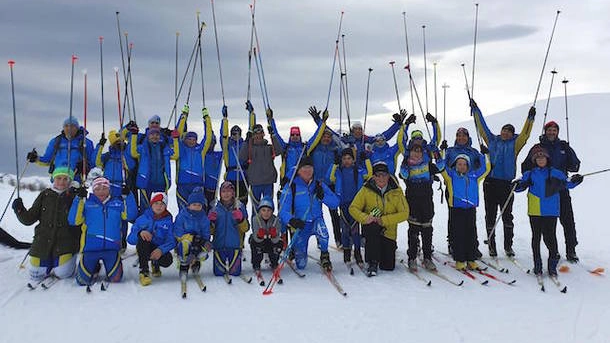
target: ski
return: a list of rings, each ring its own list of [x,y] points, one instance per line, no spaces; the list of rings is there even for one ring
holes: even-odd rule
[[[483,270],[477,269],[476,272],[493,280],[496,281],[503,283],[507,285],[511,285],[512,286],[516,283],[516,279],[514,279],[510,281],[505,280],[487,272]]]
[[[424,269],[425,270],[430,273],[436,276],[445,281],[449,282],[449,283],[459,287],[460,285],[461,287],[464,283],[464,280],[459,280],[461,281],[457,282],[451,279],[447,276],[439,271],[438,270],[438,269],[433,271]]]
[[[251,283],[253,279],[252,276],[248,276],[241,274],[239,276],[241,280],[248,284],[250,284]]]
[[[441,260],[437,257],[433,255],[432,257],[438,262],[451,267],[455,270],[461,273],[474,281],[478,281],[477,277],[471,273],[467,270],[462,270],[458,269],[454,263],[450,261],[443,261]],[[484,280],[479,284],[484,285],[488,285],[489,281],[490,280]]]
[[[307,275],[297,269],[294,263],[295,262],[291,260],[287,260],[287,262],[286,262],[289,266],[292,271],[299,277],[302,278],[306,276]]]
[[[524,273],[529,274],[531,270],[526,268],[519,262],[518,261],[515,257],[508,257],[508,260],[512,263],[519,269],[524,272]]]
[[[347,292],[344,291],[342,287],[337,280],[332,272],[332,270],[327,270],[323,269],[320,265],[322,271],[326,276],[330,282],[334,287],[341,295],[345,297],[347,296]]]
[[[482,258],[477,259],[485,265],[501,273],[509,273],[508,269],[501,266],[497,257],[491,258],[491,262],[483,259],[484,258]]]
[[[48,290],[49,289],[60,280],[56,277],[55,276],[51,276],[43,281],[41,284],[41,286],[44,290]]]
[[[545,292],[545,287],[542,275],[540,273],[539,275],[535,275],[537,280],[538,285],[540,286],[540,290],[543,292]]]
[[[416,278],[425,283],[426,286],[431,286],[432,281],[427,279],[424,277],[420,275],[418,271],[412,271],[410,270],[408,265],[404,260],[400,260],[400,263],[406,268],[408,272],[416,277]]]
[[[231,283],[232,285],[232,280],[229,275],[225,273],[223,276],[226,283],[230,285]]]
[[[203,281],[199,273],[193,273],[192,275],[201,291],[204,292],[207,290],[207,287]]]
[[[48,279],[52,277],[52,275],[46,275],[45,277],[39,280],[32,282],[32,281],[27,283],[27,287],[31,290],[35,290],[37,288],[44,282]]]
[[[561,283],[556,275],[551,275],[550,278],[553,283],[561,293],[567,293],[567,286]]]
[[[187,272],[183,271],[180,272],[181,291],[181,297],[184,299],[188,298],[187,297]]]
[[[255,275],[257,279],[258,284],[261,286],[265,286],[265,280],[260,269],[255,271]]]

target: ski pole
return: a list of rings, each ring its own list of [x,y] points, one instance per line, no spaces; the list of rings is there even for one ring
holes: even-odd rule
[[[564,78],[564,79],[562,82],[564,86],[564,90],[565,108],[565,113],[566,129],[567,141],[569,144],[570,139],[569,138],[569,127],[568,110],[568,106],[567,87],[567,83],[569,82],[568,80]]]
[[[331,74],[328,91],[326,104],[325,108],[327,111],[329,103],[332,87],[334,72],[337,58],[339,51],[339,38],[340,36],[344,11],[341,11],[338,30],[336,42],[335,40],[335,48],[332,66],[331,70]]]
[[[535,106],[539,92],[543,76],[546,65],[554,34],[558,18],[561,11],[557,10],[556,15],[553,26],[550,38],[548,44],[543,64],[538,83],[533,103],[534,108]]]
[[[74,66],[78,58],[74,53],[71,58],[71,67],[70,90],[70,99],[69,118],[70,124],[68,130],[71,130],[73,115],[72,111],[73,105],[73,95],[74,73]],[[68,138],[68,146],[67,157],[68,155],[67,161],[69,170],[72,170],[71,163],[71,150],[72,132],[70,131]]]
[[[395,93],[396,95],[399,112],[400,112],[402,108],[400,102],[400,98],[397,84],[394,66],[395,62],[396,61],[390,61],[389,63],[391,67],[392,71],[393,78],[394,84]]]
[[[17,180],[16,183],[17,192],[17,196],[20,197],[20,186],[19,167],[18,160],[19,162],[18,153],[18,142],[16,114],[16,107],[14,85],[14,80],[13,69],[15,64],[14,60],[9,60],[8,63],[10,71],[11,81],[12,108],[13,112],[14,137],[15,151],[15,164]]]
[[[471,97],[473,96],[474,92],[475,75],[476,59],[477,36],[478,32],[478,22],[479,4],[475,2],[475,19],[474,32],[473,53],[472,71],[471,86]]]
[[[266,102],[266,109],[270,108],[268,92],[264,71],[260,46],[258,35],[255,22],[253,17],[254,38],[256,45],[257,54],[255,54],[255,58],[257,58],[260,65],[260,74],[262,78],[263,89],[263,93],[264,102]],[[254,16],[254,7],[252,7],[252,13]]]
[[[467,94],[469,99],[469,103],[472,99],[471,94],[469,88],[468,82],[466,74],[465,64],[463,63],[462,62],[461,67],[462,67],[465,81]],[[477,135],[477,139],[480,146],[482,143],[479,133],[478,129],[476,126],[476,118],[474,118],[473,112],[471,108],[471,117],[472,115],[474,122],[475,120],[475,131]]]
[[[216,19],[215,13],[214,0],[210,0],[211,2],[211,6],[213,18],[213,22],[215,38],[217,55],[218,64],[220,81],[221,91],[223,106],[226,106],[225,101],[224,87],[222,73],[220,54],[219,44],[218,37]]]
[[[178,94],[178,65],[179,51],[178,53],[179,47],[179,38],[180,32],[176,31],[175,46],[175,75],[174,80],[175,78],[174,96],[177,104]],[[174,119],[174,126],[176,126],[177,116],[177,106],[174,106],[173,111],[171,115]]]
[[[187,94],[186,104],[189,104],[190,102],[190,97],[194,80],[197,69],[196,67],[197,61],[199,57],[199,49],[197,49],[195,54],[195,58],[194,62],[193,67],[191,70],[191,77]]]
[[[421,101],[415,84],[411,73],[410,66],[408,65],[403,68],[407,70],[409,77],[410,83],[415,94],[420,110],[421,114],[425,121],[425,116]],[[432,138],[429,128],[427,124],[425,124],[426,130],[428,134],[429,139],[431,140]]]
[[[203,57],[201,39],[201,35],[199,35],[198,38],[198,43],[200,68],[201,83],[202,99],[202,108],[206,108],[204,84],[203,62]],[[197,18],[198,28],[205,24],[200,21],[200,13],[198,10],[197,14]]]
[[[125,108],[127,108],[128,117],[131,122],[132,118],[129,94],[129,85],[131,73],[131,61],[130,50],[128,40],[128,33],[124,32],[126,52],[127,58],[127,71],[124,77],[124,87],[123,108],[122,112],[126,114]]]
[[[119,75],[119,71],[118,67],[113,68],[115,72],[116,86],[117,93],[118,111],[119,127],[122,128],[123,126],[123,118],[121,112],[121,101],[120,92]]]
[[[119,16],[120,11],[116,11],[116,17],[117,27],[118,37],[120,48],[121,57],[122,65],[123,77],[126,84],[127,82],[127,76],[125,62],[125,54],[124,52],[122,39],[121,32]],[[130,116],[129,119],[131,120]]]
[[[25,269],[25,264],[24,264],[27,257],[30,253],[30,249],[28,249],[28,250],[24,256],[20,264],[19,263],[19,267],[20,271],[21,269]]]
[[[104,96],[104,81],[103,74],[104,76],[103,69],[103,36],[99,36],[100,56],[100,77],[101,83],[100,81],[101,87],[101,106],[102,120],[102,124],[103,134],[105,134],[105,117]]]
[[[345,41],[344,36],[345,38],[345,34],[342,34],[341,37],[342,41],[343,59],[343,69],[344,83],[345,91],[344,89],[345,104],[346,112],[348,123],[348,127],[351,128],[350,112],[349,93],[348,89],[347,70],[346,58]]]
[[[551,72],[552,75],[551,80],[549,91],[549,95],[548,95],[546,104],[544,116],[543,121],[543,125],[542,134],[544,134],[544,125],[546,122],[547,115],[548,113],[548,109],[550,101],[554,78],[557,73],[557,72],[554,68]]]
[[[128,77],[130,94],[129,99],[130,104],[131,104],[133,116],[132,117],[133,121],[137,123],[135,104],[133,92],[133,87],[132,66],[132,53],[134,44],[131,42],[128,47]]]
[[[423,41],[423,48],[424,68],[424,73],[425,93],[425,103],[426,113],[430,112],[429,111],[428,104],[428,91],[427,72],[427,68],[426,47],[426,38],[425,31],[426,25],[422,25]]]
[[[266,102],[265,95],[263,80],[263,78],[261,74],[261,69],[260,62],[257,56],[258,52],[256,47],[253,48],[253,53],[255,61],[259,86],[261,93],[261,97],[263,101],[263,108],[268,108],[268,103]]]
[[[254,6],[253,4],[250,4],[251,18],[251,29],[250,44],[250,48],[248,52],[248,71],[247,92],[246,99],[251,100],[251,69],[252,62],[251,64],[252,59],[254,39],[254,15],[255,11]]]
[[[584,174],[580,175],[584,177],[587,176],[588,176],[604,173],[610,171],[610,168],[606,169],[605,169],[597,171]]]
[[[407,21],[406,16],[406,12],[402,12],[405,36],[405,41],[407,57],[407,65],[410,66],[410,55],[408,38]],[[410,81],[409,85],[410,89],[410,95],[412,107],[411,106],[412,111],[411,113],[415,114],[415,108],[413,92],[413,86]]]
[[[485,242],[487,244],[489,244],[489,241],[494,234],[498,223],[503,215],[503,214],[508,206],[509,202],[510,202],[514,195],[515,190],[518,184],[514,183],[507,198],[507,199],[503,205],[499,214],[495,221],[494,225],[492,229],[489,233]]]
[[[363,133],[366,132],[366,127],[368,111],[369,93],[369,92],[371,73],[373,70],[372,68],[368,68],[368,74],[366,91],[365,110],[363,128]],[[364,147],[364,133],[362,136],[362,144]]]
[[[84,75],[84,120],[83,125],[84,125],[82,145],[82,180],[84,184],[87,174],[87,161],[86,146],[87,124],[87,71],[85,70],[83,71]]]
[[[27,160],[20,174],[17,179],[18,181],[13,190],[10,196],[4,209],[1,217],[0,218],[0,223],[1,223],[14,196],[19,185],[19,180],[22,178],[26,171],[29,164]]]
[[[437,67],[436,69],[437,63],[435,62],[433,63],[434,77],[434,116],[436,119],[438,114],[437,111],[437,105],[438,107],[437,100]]]
[[[451,87],[445,83],[442,87],[443,89],[443,138],[441,139],[445,139],[446,135],[446,98],[447,88]]]

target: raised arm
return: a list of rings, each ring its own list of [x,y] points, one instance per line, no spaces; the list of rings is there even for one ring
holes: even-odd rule
[[[531,133],[534,123],[535,119],[536,111],[535,107],[531,107],[521,132],[519,133],[515,142],[515,158],[521,150],[525,145]]]
[[[472,98],[470,104],[471,108],[471,112],[474,117],[476,129],[477,129],[480,135],[486,144],[489,145],[489,141],[495,136],[490,130],[486,123],[484,118],[478,106]]]

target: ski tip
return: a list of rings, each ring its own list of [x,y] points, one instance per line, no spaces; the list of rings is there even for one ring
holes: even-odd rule
[[[91,288],[88,284],[86,287],[86,293],[91,293]]]
[[[282,283],[283,285],[283,279],[279,278],[281,279],[278,279],[277,283],[281,285]]]
[[[181,297],[183,298],[181,299],[186,299],[187,298],[187,294],[186,293],[182,293]]]
[[[565,293],[563,294],[567,293],[567,286],[564,286],[562,290],[561,288],[561,293]]]
[[[342,296],[347,297],[347,292],[340,293],[342,294]]]
[[[489,280],[483,280],[485,281],[481,282],[481,285],[488,285],[489,284]]]
[[[458,286],[462,286],[464,284],[464,280],[461,280],[458,284]]]
[[[266,290],[261,294],[266,295],[271,295],[272,293],[272,291],[270,290]]]
[[[426,285],[427,286],[431,286],[432,281],[430,280],[429,280]]]
[[[540,290],[543,292],[545,292],[545,287],[543,286],[541,286]]]
[[[264,281],[260,281],[259,284],[261,286],[265,286],[265,282]]]
[[[517,280],[515,279],[514,279],[507,284],[512,285],[514,285],[515,284]]]
[[[526,274],[530,274],[531,270],[529,268],[526,272]]]
[[[352,267],[349,272],[350,275],[354,275],[354,270]]]

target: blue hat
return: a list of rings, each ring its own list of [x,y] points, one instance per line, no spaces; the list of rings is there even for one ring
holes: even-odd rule
[[[77,118],[73,116],[65,119],[63,123],[63,126],[67,126],[72,125],[78,127],[80,126],[78,120],[76,119]]]
[[[160,123],[161,121],[160,117],[157,115],[153,115],[153,116],[149,118],[148,123],[149,126],[151,123],[151,122],[155,122]]]
[[[458,159],[462,159],[466,161],[469,166],[471,162],[469,156],[465,154],[458,154],[454,159],[452,163],[452,165],[455,165]]]
[[[190,131],[186,133],[184,137],[185,140],[190,138],[194,138],[196,141],[198,137],[197,133]]]
[[[263,207],[267,207],[271,209],[272,211],[274,210],[274,206],[273,201],[271,197],[270,197],[267,196],[262,198],[257,207],[257,211],[261,211],[259,210]]]
[[[188,198],[188,205],[194,204],[195,203],[199,203],[203,205],[203,206],[207,205],[207,201],[202,191],[195,191],[191,193]]]

